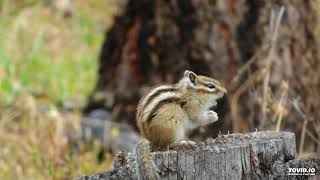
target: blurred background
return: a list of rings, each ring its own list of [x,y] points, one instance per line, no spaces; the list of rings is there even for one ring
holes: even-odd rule
[[[69,179],[84,174],[90,174],[111,169],[116,152],[132,150],[139,137],[135,123],[135,111],[138,100],[150,87],[164,83],[175,83],[187,69],[216,78],[224,84],[228,91],[227,96],[218,103],[219,122],[193,131],[192,138],[196,140],[202,140],[208,137],[216,137],[218,133],[225,133],[251,132],[257,130],[291,131],[296,134],[298,156],[302,158],[320,153],[320,101],[319,6],[319,1],[305,1],[275,0],[266,1],[244,0],[218,0],[214,1],[206,0],[189,1],[171,0],[108,0],[96,1],[74,0],[0,0],[0,179]]]
[[[88,96],[94,88],[97,76],[97,70],[99,51],[103,41],[105,32],[109,29],[118,7],[113,0],[93,1],[79,0],[75,1],[63,0],[0,0],[0,137],[0,179],[46,179],[50,177],[54,179],[70,178],[83,174],[89,174],[112,167],[111,160],[112,156],[107,154],[104,162],[97,162],[98,147],[91,146],[87,148],[83,146],[77,148],[77,150],[72,150],[67,137],[67,132],[80,126],[82,108],[85,104]]]

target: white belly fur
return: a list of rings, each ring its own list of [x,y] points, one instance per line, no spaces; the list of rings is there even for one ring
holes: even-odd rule
[[[183,127],[180,127],[176,134],[175,144],[176,143],[177,143],[183,140],[184,140],[185,136],[185,131]]]
[[[197,125],[193,123],[188,119],[187,119],[183,121],[183,128],[186,130],[192,130],[198,127]]]

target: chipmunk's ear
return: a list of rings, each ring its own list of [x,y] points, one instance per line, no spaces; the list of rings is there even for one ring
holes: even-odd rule
[[[193,82],[191,83],[195,84],[197,76],[194,72],[187,70],[184,72],[184,76],[189,78],[190,82]]]

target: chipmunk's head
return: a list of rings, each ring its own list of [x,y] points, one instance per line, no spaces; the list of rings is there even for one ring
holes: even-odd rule
[[[187,70],[184,72],[184,76],[179,83],[184,85],[186,89],[194,91],[196,93],[197,93],[212,97],[215,99],[218,99],[222,97],[227,92],[223,85],[218,81],[217,80],[206,76],[200,75],[198,75],[191,71]]]

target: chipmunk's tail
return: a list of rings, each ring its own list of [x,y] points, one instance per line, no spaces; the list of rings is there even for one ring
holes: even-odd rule
[[[139,141],[136,150],[137,157],[138,171],[139,177],[141,177],[141,179],[147,179],[145,180],[154,179],[160,179],[160,177],[158,173],[159,171],[153,160],[153,155],[151,152],[150,147],[150,143],[148,140],[144,139],[143,139]]]

